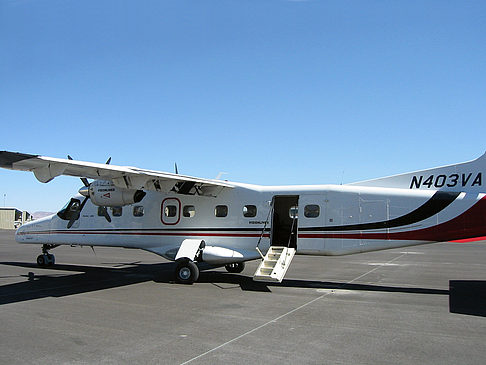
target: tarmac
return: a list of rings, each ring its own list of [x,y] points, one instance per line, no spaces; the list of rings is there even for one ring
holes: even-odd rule
[[[486,241],[470,243],[442,243],[339,257],[296,256],[282,284],[266,284],[251,281],[258,262],[249,262],[242,274],[229,274],[222,268],[202,272],[199,281],[192,285],[180,285],[172,281],[173,264],[156,255],[138,250],[99,248],[61,246],[51,251],[57,258],[53,268],[40,268],[34,263],[41,246],[16,244],[13,231],[0,231],[0,364],[119,363],[189,364],[283,364],[485,364],[486,357]]]

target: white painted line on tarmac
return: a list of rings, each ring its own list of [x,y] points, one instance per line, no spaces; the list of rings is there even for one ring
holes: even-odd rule
[[[276,322],[281,319],[292,314],[293,313],[298,311],[329,295],[333,293],[331,291],[325,293],[318,297],[291,310],[248,331],[220,345],[182,363],[181,365],[187,364],[201,358],[230,344],[269,325]],[[346,284],[350,284],[359,279],[377,270],[386,265],[390,264],[399,259],[408,253],[405,252],[384,264],[376,267],[361,275],[347,282]]]

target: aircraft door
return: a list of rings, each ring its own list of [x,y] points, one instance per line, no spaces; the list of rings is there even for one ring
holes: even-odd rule
[[[297,248],[298,220],[298,209],[299,195],[287,195],[285,196],[273,196],[273,209],[271,233],[271,246],[281,246]]]
[[[179,199],[175,198],[167,198],[162,201],[161,207],[161,220],[164,225],[175,225],[179,223],[180,219],[181,203]]]

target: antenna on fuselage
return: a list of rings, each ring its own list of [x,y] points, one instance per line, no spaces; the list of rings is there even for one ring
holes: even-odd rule
[[[215,179],[216,180],[220,180],[223,175],[227,175],[230,173],[224,172],[219,172]]]

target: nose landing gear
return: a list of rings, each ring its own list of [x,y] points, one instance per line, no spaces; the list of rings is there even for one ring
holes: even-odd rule
[[[41,267],[46,267],[53,266],[55,263],[55,257],[54,255],[49,253],[48,251],[58,246],[59,245],[54,245],[44,244],[42,247],[42,254],[37,257],[37,265]]]

